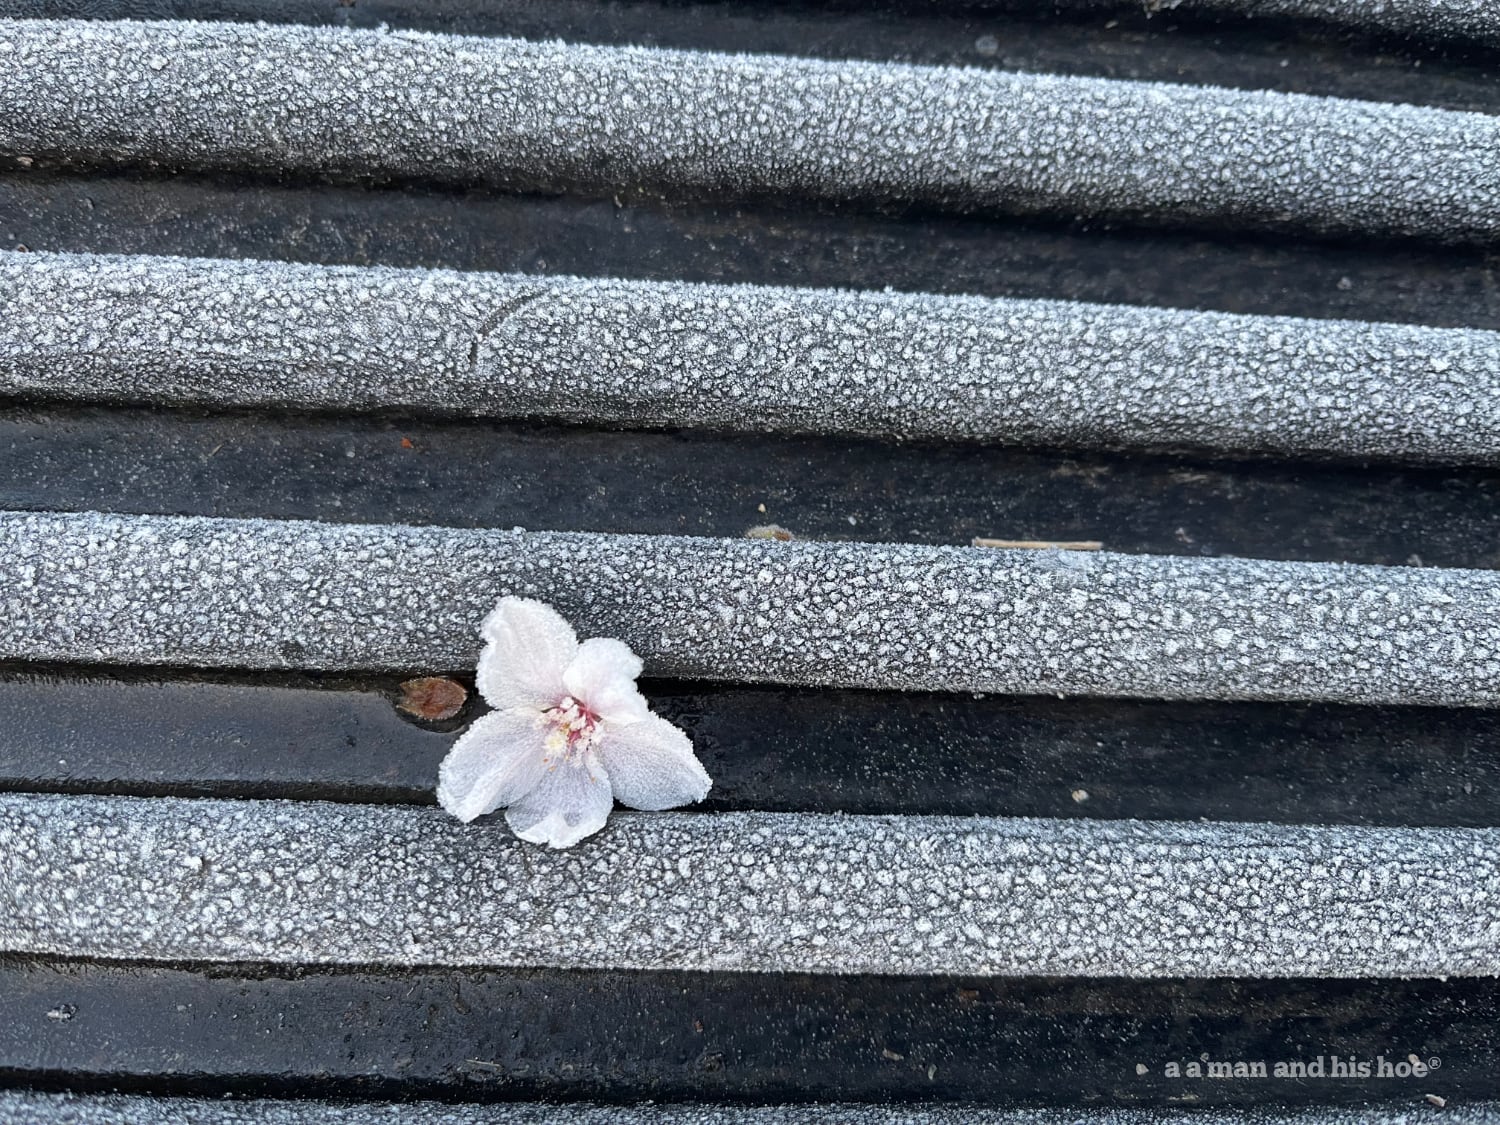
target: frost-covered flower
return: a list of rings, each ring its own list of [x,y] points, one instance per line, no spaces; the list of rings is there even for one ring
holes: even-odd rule
[[[684,733],[652,712],[634,684],[643,663],[621,640],[594,638],[580,644],[572,627],[549,606],[534,600],[504,597],[483,624],[481,634],[486,643],[479,660],[476,687],[496,711],[477,720],[455,744],[439,769],[438,801],[464,823],[505,806],[508,824],[523,840],[567,848],[603,828],[615,799],[633,808],[656,811],[702,800],[712,784]]]

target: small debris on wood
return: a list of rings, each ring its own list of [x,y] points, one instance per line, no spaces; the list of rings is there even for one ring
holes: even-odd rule
[[[71,1021],[75,1016],[77,1009],[75,1005],[69,1004],[64,1004],[49,1010],[46,1014],[47,1018],[55,1021],[64,1022]]]
[[[752,526],[745,533],[745,538],[774,540],[783,542],[795,540],[796,536],[789,530],[779,525],[772,524]]]
[[[1087,802],[1090,798],[1090,794],[1086,789],[1080,788],[1076,788],[1071,791],[1071,797],[1077,803],[1082,803]]]
[[[400,448],[407,450],[411,450],[415,448],[414,442],[408,437],[403,436],[400,440]]]
[[[427,721],[440,721],[453,718],[461,711],[468,697],[467,690],[454,680],[443,677],[421,677],[405,681],[400,685],[403,695],[397,705],[398,709],[414,717]]]
[[[975,989],[960,988],[958,991],[958,998],[961,1003],[972,1003],[978,1000],[979,995],[979,991]]]
[[[891,1050],[888,1048],[882,1048],[882,1055],[885,1059],[893,1061],[900,1061],[904,1060],[904,1055]]]
[[[1095,551],[1101,550],[1103,546],[1102,541],[1092,541],[1013,540],[979,537],[971,539],[971,546],[988,548],[1017,549]]]
[[[1425,1100],[1432,1105],[1438,1108],[1445,1108],[1447,1103],[1445,1098],[1434,1094],[1425,1094]]]

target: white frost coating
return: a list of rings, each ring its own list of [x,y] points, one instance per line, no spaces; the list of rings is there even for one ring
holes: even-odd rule
[[[1187,13],[1199,11],[1265,18],[1315,19],[1339,23],[1357,29],[1423,37],[1468,39],[1491,45],[1500,45],[1500,6],[1493,0],[1151,0],[1150,9]],[[1072,0],[1073,6],[1119,6],[1112,0]]]
[[[390,1103],[203,1099],[120,1095],[41,1094],[24,1091],[0,1091],[0,1125],[719,1125],[1020,1125],[1423,1125],[1460,1120],[1453,1108],[1444,1113],[1430,1107],[1373,1107],[1266,1110],[1200,1109],[1191,1111],[1099,1109],[1003,1109],[914,1105],[893,1106],[820,1104],[772,1106],[690,1105],[603,1106],[579,1103],[541,1105],[524,1103],[455,1105],[432,1102]],[[1492,1125],[1500,1120],[1500,1108],[1490,1103],[1463,1102],[1461,1120],[1468,1125]]]
[[[475,665],[477,624],[504,594],[553,604],[584,634],[621,638],[646,659],[650,674],[830,686],[1181,698],[1288,699],[1464,705],[1500,703],[1500,572],[883,544],[799,542],[94,514],[0,513],[0,659],[323,669],[457,670]]]
[[[1500,974],[1500,830],[1376,828],[789,814],[618,814],[600,835],[569,851],[535,850],[498,823],[462,825],[438,809],[297,802],[0,795],[0,951],[130,959],[972,975],[1409,977]]]
[[[0,253],[0,393],[71,398],[349,411],[387,408],[468,415],[537,416],[583,423],[847,433],[1090,447],[1195,447],[1227,452],[1342,455],[1493,464],[1500,460],[1500,333],[1024,300],[455,273],[164,258]]]
[[[505,806],[507,822],[521,839],[558,848],[570,847],[603,827],[616,800],[635,809],[657,811],[701,801],[712,785],[685,733],[650,711],[635,682],[643,663],[622,641],[594,637],[580,644],[570,625],[549,606],[533,600],[503,597],[479,630],[485,641],[476,676],[478,690],[495,710],[473,722],[451,749],[440,767],[437,798],[444,809],[465,823]]]
[[[0,23],[0,153],[76,161],[435,178],[527,188],[611,190],[642,185],[685,193],[777,194],[872,201],[911,201],[951,208],[1194,220],[1489,241],[1500,231],[1500,120],[1485,115],[1296,95],[947,68],[544,43],[398,32],[221,23],[125,23],[24,20]]]

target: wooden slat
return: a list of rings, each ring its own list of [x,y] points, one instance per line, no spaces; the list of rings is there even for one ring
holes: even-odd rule
[[[183,1125],[187,1122],[209,1121],[225,1125],[545,1125],[821,1125],[1030,1125],[1405,1125],[1452,1120],[1452,1115],[1393,1108],[1315,1108],[1272,1113],[1127,1110],[1017,1110],[935,1106],[902,1108],[850,1105],[744,1107],[729,1105],[656,1105],[633,1107],[590,1104],[552,1105],[528,1104],[465,1106],[435,1103],[357,1103],[257,1100],[238,1101],[121,1095],[53,1095],[0,1091],[0,1122],[30,1125]],[[1462,1119],[1474,1125],[1500,1123],[1500,1105],[1466,1103]]]
[[[1500,700],[1500,580],[1493,572],[967,548],[732,540],[157,517],[0,513],[0,654],[9,659],[248,668],[443,670],[472,667],[479,651],[478,625],[502,595],[534,597],[557,605],[585,636],[621,636],[645,658],[651,674],[823,686],[1169,698],[1300,699],[1341,702],[1482,705]]]
[[[1486,115],[1276,94],[969,70],[608,48],[220,23],[114,23],[15,21],[0,28],[0,150],[22,159],[433,179],[528,189],[610,191],[620,185],[647,185],[687,195],[778,195],[875,203],[898,201],[952,209],[1093,216],[1490,242],[1499,232],[1500,171],[1487,155],[1500,140],[1500,125]],[[169,119],[155,113],[163,101],[177,107]]]
[[[382,409],[434,414],[548,418],[566,423],[841,434],[1090,448],[1199,448],[1210,452],[1369,457],[1494,465],[1500,458],[1500,333],[1288,318],[1251,318],[1160,309],[903,294],[684,285],[515,275],[319,268],[281,263],[0,253],[0,393],[56,398],[357,413]]]
[[[972,975],[1444,977],[1500,974],[1500,910],[1489,890],[1500,875],[1500,829],[1315,828],[1247,825],[770,814],[616,814],[604,832],[573,851],[549,852],[518,840],[502,822],[462,825],[437,809],[279,802],[4,795],[0,808],[0,950],[73,956],[327,964],[408,964]]]

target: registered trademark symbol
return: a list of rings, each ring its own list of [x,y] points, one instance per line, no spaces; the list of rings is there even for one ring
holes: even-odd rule
[[[1441,1059],[1437,1057],[1430,1057],[1427,1064],[1429,1070],[1435,1070],[1440,1068],[1441,1064]]]

